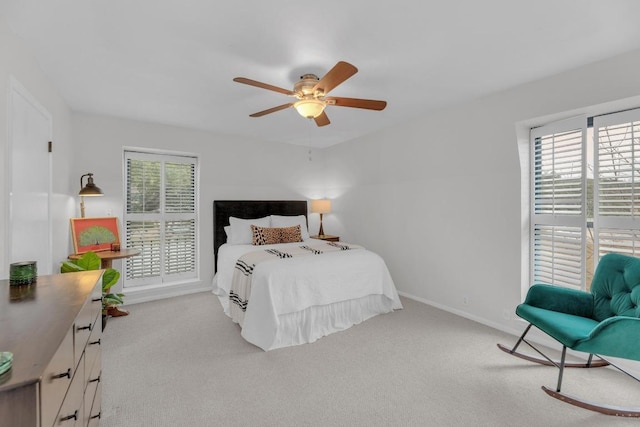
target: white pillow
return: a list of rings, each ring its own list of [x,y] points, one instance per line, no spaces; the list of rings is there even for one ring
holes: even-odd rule
[[[304,215],[294,216],[289,216],[271,215],[271,226],[279,228],[289,227],[293,226],[300,225],[302,238],[304,240],[311,238],[308,231],[306,218]]]
[[[242,219],[234,217],[229,218],[231,230],[230,236],[227,232],[227,243],[232,245],[243,244],[247,244],[251,245],[253,240],[253,235],[251,225],[255,225],[261,227],[270,227],[271,225],[270,216],[254,219]]]
[[[224,227],[224,231],[227,238],[227,242],[229,242],[231,239],[231,226],[229,225]]]

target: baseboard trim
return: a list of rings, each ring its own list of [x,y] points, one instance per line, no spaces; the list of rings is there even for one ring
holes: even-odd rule
[[[523,326],[521,330],[510,328],[472,314],[441,304],[404,292],[398,291],[399,295],[416,301],[468,319],[500,331],[507,333],[516,337],[520,337],[527,324],[523,321]],[[561,350],[560,344],[543,333],[533,328],[527,336],[529,341],[549,348]],[[614,363],[635,376],[640,378],[640,362],[636,362],[632,360],[613,358],[609,358]],[[569,350],[572,356],[581,360],[587,360],[588,355],[580,352],[574,352]],[[611,366],[606,369],[616,369]],[[502,343],[508,346],[509,343]]]
[[[126,306],[128,306],[152,301],[180,296],[199,292],[212,291],[212,285],[201,282],[193,282],[186,284],[180,284],[173,286],[167,286],[148,289],[142,289],[138,290],[134,289],[124,289]]]
[[[525,328],[523,327],[521,331],[511,328],[505,326],[495,322],[493,322],[475,315],[429,300],[404,292],[398,291],[398,294],[402,296],[434,307],[468,319],[512,335],[519,336]]]

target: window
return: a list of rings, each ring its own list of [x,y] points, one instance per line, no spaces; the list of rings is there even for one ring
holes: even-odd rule
[[[586,153],[585,146],[586,120],[575,119],[534,129],[531,133],[532,147],[532,186],[531,241],[533,245],[531,252],[532,260],[532,282],[550,283],[579,288],[584,281],[586,256],[585,251],[586,219],[586,191],[585,187]]]
[[[605,253],[613,252],[640,255],[640,135],[640,109],[589,118],[582,117],[531,129],[531,166],[530,283],[545,283],[587,290],[597,261]]]
[[[639,109],[594,118],[594,138],[597,150],[596,167],[598,172],[595,187],[594,203],[596,208],[594,219],[596,235],[594,249],[599,256],[612,252],[616,252],[634,256],[640,255],[640,112]]]
[[[197,254],[198,221],[197,214],[197,157],[132,151],[125,151],[125,186],[126,202],[124,220],[124,231],[127,247],[141,250],[140,255],[126,259],[124,287],[129,288],[148,285],[164,285],[197,278],[198,273]]]

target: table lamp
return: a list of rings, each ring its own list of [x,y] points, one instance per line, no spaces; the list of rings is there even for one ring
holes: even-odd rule
[[[311,200],[311,213],[319,213],[320,217],[320,226],[318,236],[324,236],[323,223],[322,224],[323,218],[323,214],[330,213],[331,209],[331,200],[327,199],[321,199],[317,200]]]

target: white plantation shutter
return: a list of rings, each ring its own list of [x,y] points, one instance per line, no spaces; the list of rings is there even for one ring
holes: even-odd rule
[[[165,207],[166,219],[164,228],[165,242],[165,274],[170,275],[178,275],[187,274],[195,270],[196,233],[195,210],[195,163],[175,162],[165,162]]]
[[[569,286],[580,288],[582,283],[582,231],[580,227],[547,226],[536,224],[534,231],[534,282]]]
[[[598,228],[598,252],[600,257],[607,253],[612,253],[612,252],[625,254],[631,256],[640,256],[640,230],[637,229],[633,230],[630,229]]]
[[[586,182],[583,178],[586,171],[586,118],[577,118],[537,128],[531,130],[531,165],[532,169],[531,192],[531,283],[548,283],[556,285],[581,288],[584,282],[586,254],[585,238],[586,234]]]
[[[179,274],[194,271],[195,267],[195,220],[174,220],[165,222],[165,270],[166,274]]]
[[[640,230],[640,110],[631,110],[623,112],[601,116],[594,118],[594,137],[596,145],[595,180],[595,204],[594,226],[597,238],[594,247],[599,257],[607,253],[616,252],[636,256],[640,256],[640,243],[638,239]]]
[[[126,267],[126,278],[129,282],[132,279],[140,279],[159,278],[161,274],[161,258],[160,260],[161,245],[160,221],[134,221],[126,220],[125,225],[126,231],[127,247],[137,249],[141,251],[141,255],[128,259]]]
[[[127,247],[141,250],[141,254],[126,260],[124,286],[129,288],[138,286],[159,285],[191,279],[197,277],[197,166],[197,158],[189,156],[182,156],[125,151],[125,165],[126,173],[125,182],[126,204],[124,223]]]
[[[177,163],[167,162],[165,165],[165,211],[168,213],[193,213],[195,209],[195,164],[191,163]]]
[[[126,210],[128,214],[156,213],[160,212],[161,169],[161,162],[157,161],[145,160],[133,158],[126,159],[126,174],[127,184],[126,201],[127,203]]]

